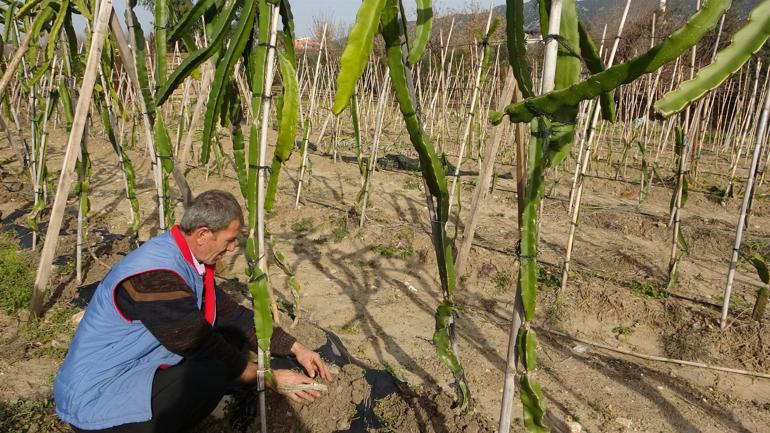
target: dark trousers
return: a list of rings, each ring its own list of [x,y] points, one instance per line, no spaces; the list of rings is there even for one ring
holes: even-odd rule
[[[211,360],[186,360],[173,367],[159,370],[155,373],[152,390],[152,419],[145,422],[131,423],[100,430],[82,430],[72,426],[73,430],[78,433],[94,432],[113,433],[171,433],[188,431],[197,425],[213,411],[225,393],[226,388],[233,383],[223,362]]]

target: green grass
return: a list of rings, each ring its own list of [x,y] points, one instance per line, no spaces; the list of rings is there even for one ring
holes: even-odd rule
[[[770,245],[763,241],[758,239],[746,238],[744,242],[739,260],[740,263],[744,263],[753,268],[750,261],[750,258],[757,254],[766,257],[770,256]]]
[[[538,266],[538,283],[545,286],[552,288],[558,289],[561,285],[561,277],[558,275],[549,271],[542,266]]]
[[[374,412],[381,424],[381,426],[377,430],[378,433],[393,433],[398,421],[396,415],[389,414],[387,409],[387,405],[384,399],[376,401],[374,408]]]
[[[60,266],[56,267],[54,273],[57,278],[62,278],[75,273],[76,271],[76,262],[73,258],[68,258],[64,264]],[[85,259],[89,256],[84,256],[83,259]]]
[[[337,217],[332,217],[331,221],[332,227],[331,236],[331,240],[335,243],[339,243],[348,236],[349,232],[347,225],[348,220],[346,215],[342,215]]]
[[[632,280],[627,285],[635,295],[649,299],[659,299],[668,298],[671,294],[662,285],[649,281],[644,281]]]
[[[494,285],[494,289],[496,294],[500,294],[510,292],[514,281],[512,273],[508,271],[497,271],[492,277],[492,282]]]
[[[34,283],[34,272],[29,254],[23,252],[13,238],[5,234],[0,235],[0,269],[2,269],[0,276],[0,309],[8,314],[12,314],[25,307],[29,304],[32,295]]]
[[[340,328],[340,333],[347,334],[360,334],[362,329],[360,321],[356,320],[347,323]]]
[[[406,190],[418,190],[421,188],[421,184],[417,179],[410,177],[404,181],[403,188]]]
[[[62,342],[58,347],[51,344],[62,335],[66,335],[68,339],[74,332],[74,327],[70,321],[73,315],[80,310],[76,307],[67,305],[65,306],[57,306],[47,312],[43,318],[32,321],[28,326],[26,338],[35,344],[29,353],[35,356],[45,356],[59,359],[63,359],[67,350],[68,342]]]
[[[58,419],[55,413],[54,404],[50,397],[37,397],[39,398],[21,399],[13,400],[9,402],[0,402],[0,431],[12,433],[20,432],[70,432],[69,427]]]
[[[406,231],[399,231],[386,243],[375,244],[371,250],[386,258],[395,258],[406,259],[414,256],[415,252],[412,245],[412,234]]]
[[[397,363],[390,363],[386,362],[384,365],[384,369],[390,373],[394,377],[400,381],[405,383],[405,378],[406,370],[401,364]]]
[[[727,197],[727,193],[725,188],[715,185],[711,185],[707,187],[707,192],[706,197],[713,202],[717,203],[721,203],[725,201]]]
[[[411,245],[405,245],[399,242],[394,243],[380,244],[373,245],[372,249],[373,251],[386,258],[396,258],[405,259],[410,257],[414,255],[414,251]]]
[[[307,218],[303,218],[293,223],[291,227],[292,232],[298,235],[304,234],[312,229],[313,223],[313,218],[309,217]]]
[[[626,336],[631,335],[634,331],[631,327],[623,325],[618,325],[612,329],[613,334],[617,336]]]
[[[554,327],[560,324],[571,301],[567,293],[555,298],[553,302],[549,303],[545,308],[545,320],[548,325]]]

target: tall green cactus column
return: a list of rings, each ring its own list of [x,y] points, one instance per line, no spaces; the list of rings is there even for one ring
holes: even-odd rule
[[[398,0],[387,0],[380,19],[383,38],[385,39],[387,62],[390,69],[390,75],[397,100],[412,143],[419,156],[421,171],[431,198],[427,201],[431,217],[432,241],[435,250],[444,300],[437,307],[435,315],[435,328],[432,341],[443,364],[453,373],[457,395],[457,404],[462,410],[472,407],[472,399],[462,366],[459,360],[456,345],[454,315],[454,292],[456,281],[452,248],[445,228],[448,217],[450,200],[443,162],[437,155],[432,143],[422,127],[415,104],[414,90],[411,84],[411,74],[406,67],[406,50],[402,42],[404,23],[400,20],[401,13]]]

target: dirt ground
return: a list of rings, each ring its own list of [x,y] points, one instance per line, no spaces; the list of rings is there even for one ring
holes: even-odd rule
[[[719,331],[719,313],[740,202],[734,198],[723,207],[704,192],[710,185],[726,185],[725,161],[706,153],[707,160],[683,210],[682,227],[691,249],[683,259],[678,283],[665,292],[671,233],[667,225],[671,189],[656,181],[642,207],[637,207],[638,171],[630,167],[624,179],[613,180],[614,173],[600,160],[598,175],[587,179],[569,286],[556,298],[569,224],[567,206],[573,161],[547,181],[559,181],[545,200],[539,259],[542,267],[535,325],[540,341],[538,375],[547,398],[549,424],[555,432],[770,432],[770,380],[646,360],[579,343],[549,330],[623,349],[746,370],[770,373],[766,327],[749,319],[759,280],[747,264],[739,266],[728,329]],[[290,331],[320,351],[340,369],[326,398],[300,408],[272,396],[268,400],[271,432],[379,431],[384,432],[494,432],[498,418],[516,272],[516,200],[510,166],[500,165],[495,189],[485,202],[470,259],[456,293],[460,355],[476,404],[474,413],[458,414],[451,407],[451,376],[438,361],[431,340],[434,324],[433,313],[441,297],[419,173],[391,164],[375,173],[368,220],[362,229],[349,211],[359,190],[358,168],[351,158],[333,159],[319,151],[311,154],[313,178],[298,209],[293,207],[299,157],[294,155],[282,173],[276,207],[267,224],[276,247],[296,271],[302,289],[300,325]],[[75,241],[75,202],[71,200],[58,251],[46,321],[76,314],[107,269],[131,249],[129,211],[116,159],[106,140],[92,134],[89,146],[93,161],[91,230],[88,241],[97,260],[90,260],[82,285],[75,282],[71,262]],[[64,428],[51,418],[50,385],[73,329],[71,325],[35,333],[25,326],[23,312],[19,317],[0,315],[0,414],[29,409],[25,402],[35,398],[44,402],[31,407],[41,413],[25,431],[56,431]],[[30,234],[25,221],[32,203],[31,185],[20,172],[19,152],[0,142],[0,230],[14,233],[22,246],[30,246]],[[143,221],[140,241],[157,234],[154,190],[144,149],[130,151],[140,180],[137,186]],[[770,253],[770,206],[765,186],[754,202],[745,248]],[[239,191],[230,163],[226,161],[223,175],[202,167],[187,170],[187,178],[196,193],[211,188]],[[241,254],[231,254],[220,268],[221,284],[236,292],[244,280],[245,260]],[[59,128],[51,133],[50,177],[57,180],[65,137]],[[461,225],[468,212],[477,165],[471,162],[463,179]],[[293,302],[282,270],[272,266],[269,274],[279,300]],[[514,431],[523,431],[520,403],[514,400]],[[216,420],[205,431],[220,431]],[[184,211],[177,205],[177,219]]]

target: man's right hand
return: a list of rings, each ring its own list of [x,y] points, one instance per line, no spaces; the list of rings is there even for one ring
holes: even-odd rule
[[[278,387],[314,383],[313,379],[301,373],[286,369],[274,369],[273,372]],[[281,392],[274,388],[266,381],[265,385],[294,402],[301,403],[306,403],[311,402],[322,395],[320,392],[312,389],[292,392]],[[258,365],[248,360],[247,366],[237,380],[243,383],[257,384],[258,380]]]
[[[304,374],[296,372],[292,370],[284,369],[274,369],[273,372],[278,387],[305,384],[314,384],[313,380]],[[307,403],[312,401],[321,396],[321,392],[312,389],[293,391],[295,392],[281,392],[275,389],[276,392],[297,403]]]

